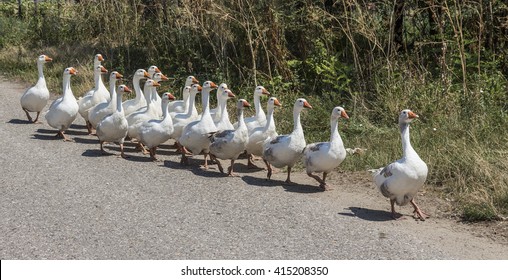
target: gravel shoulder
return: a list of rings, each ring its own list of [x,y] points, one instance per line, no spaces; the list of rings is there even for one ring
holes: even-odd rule
[[[467,225],[450,218],[447,204],[430,191],[420,193],[418,200],[422,208],[433,216],[425,222],[412,219],[410,206],[397,209],[408,217],[403,220],[392,221],[389,214],[389,202],[374,189],[367,173],[334,172],[328,181],[336,188],[327,192],[318,191],[315,182],[300,171],[291,176],[299,184],[287,186],[280,183],[286,178],[284,173],[274,174],[273,181],[265,181],[265,171],[252,172],[244,168],[245,160],[239,160],[235,169],[242,177],[230,178],[222,176],[214,165],[207,171],[198,168],[201,157],[192,158],[190,167],[180,167],[179,158],[170,147],[172,141],[160,148],[160,162],[150,162],[147,156],[135,152],[130,144],[126,151],[131,157],[128,161],[118,157],[118,146],[106,145],[114,155],[101,157],[97,138],[87,135],[80,116],[68,132],[75,142],[67,143],[53,137],[56,132],[46,124],[42,113],[43,124],[28,124],[19,104],[19,98],[28,86],[0,78],[0,142],[4,148],[0,156],[0,259],[507,259],[506,223]]]

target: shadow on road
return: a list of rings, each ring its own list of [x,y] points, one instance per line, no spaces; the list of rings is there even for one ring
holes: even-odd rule
[[[64,132],[64,133],[68,135],[87,135],[89,134],[85,131],[79,131],[71,129],[69,129]],[[57,130],[45,129],[40,128],[36,130],[37,133],[46,134],[55,134],[58,132]]]
[[[364,220],[373,221],[392,221],[393,219],[390,212],[382,210],[374,210],[365,208],[357,207],[350,207],[346,209],[348,209],[353,213],[343,212],[342,212],[337,213],[344,216],[357,217]]]
[[[96,138],[89,138],[75,137],[74,140],[76,143],[87,144],[94,144],[99,145],[99,140]]]
[[[31,124],[33,123],[27,120],[16,119],[12,119],[8,121],[5,123],[20,124]]]
[[[201,167],[204,162],[201,157],[198,158],[188,157],[188,165],[183,165],[178,161],[174,161],[164,160],[164,167],[175,169],[184,170],[188,170],[194,174],[194,175],[213,178],[224,177],[227,175],[222,173],[218,169],[216,164],[212,164],[210,160],[208,162],[209,165],[207,170]]]

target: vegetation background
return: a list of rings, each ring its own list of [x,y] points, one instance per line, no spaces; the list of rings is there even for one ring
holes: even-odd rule
[[[36,80],[35,56],[44,53],[54,58],[54,62],[46,67],[45,72],[51,92],[60,93],[61,73],[65,67],[74,66],[80,73],[72,82],[77,97],[93,86],[92,57],[96,52],[104,55],[106,68],[119,71],[129,78],[135,70],[155,64],[172,79],[163,88],[177,93],[186,75],[193,74],[202,81],[226,82],[238,96],[250,98],[255,85],[263,85],[286,106],[275,113],[279,134],[292,130],[291,105],[297,97],[306,97],[314,108],[306,113],[302,120],[308,142],[323,141],[329,137],[329,113],[334,106],[343,105],[352,119],[339,125],[346,147],[360,147],[368,149],[363,156],[349,156],[340,168],[354,172],[382,166],[402,156],[397,121],[400,109],[409,108],[421,116],[412,129],[412,144],[430,168],[427,188],[452,201],[464,220],[472,221],[501,219],[508,214],[508,87],[508,4],[501,0],[275,0],[126,0],[122,1],[0,0],[0,68],[4,75],[32,82]]]

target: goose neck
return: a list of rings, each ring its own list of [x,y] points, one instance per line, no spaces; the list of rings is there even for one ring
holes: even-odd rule
[[[203,89],[202,92],[202,101],[203,111],[203,115],[208,114],[210,114],[209,109],[209,94],[210,90],[208,89]]]
[[[274,113],[274,107],[268,107],[268,112],[267,121],[265,125],[264,131],[275,130],[275,124],[273,115]]]
[[[226,106],[227,108],[227,100],[220,100],[220,115],[221,113],[220,120],[222,121],[229,120],[229,117],[228,112]]]
[[[241,129],[246,128],[246,125],[244,119],[244,113],[243,115],[244,109],[242,108],[238,108],[237,111],[238,125],[238,129],[243,128]],[[226,113],[227,115],[227,112]]]
[[[133,85],[135,93],[135,100],[137,101],[141,100],[141,99],[143,95],[143,91],[141,90],[140,83],[140,79],[142,78],[136,75],[135,75],[133,79]]]
[[[261,106],[260,101],[260,95],[256,94],[254,94],[254,103],[256,114],[256,118],[258,119],[266,116]]]
[[[118,94],[118,97],[115,89],[115,96],[117,96],[116,101],[116,111],[119,113],[123,114],[124,112],[122,104],[122,95],[120,94]],[[111,102],[114,102],[112,98]]]
[[[146,101],[147,105],[150,105],[152,100],[151,95],[152,97],[152,92],[150,88],[150,87],[145,85],[144,89],[143,90],[144,97]]]
[[[342,143],[342,140],[339,133],[338,128],[338,118],[331,118],[330,125],[331,132],[330,141],[332,144],[337,143]]]
[[[303,129],[300,120],[300,114],[301,110],[295,108],[293,112],[294,127],[293,131],[296,132],[303,132]]]
[[[66,100],[70,98],[71,95],[72,97],[72,91],[70,87],[70,81],[71,75],[66,74],[63,78],[63,100]]]
[[[195,105],[195,101],[196,93],[191,93],[189,97],[189,102],[187,110],[187,115],[188,117],[192,115],[193,111],[196,110]]]
[[[403,156],[406,157],[414,153],[414,150],[411,145],[410,140],[410,134],[409,129],[410,125],[407,123],[403,123],[405,124],[400,124],[400,129],[401,137],[403,152]]]
[[[45,63],[38,61],[37,65],[38,71],[38,78],[40,79],[44,79],[43,68],[43,64]]]

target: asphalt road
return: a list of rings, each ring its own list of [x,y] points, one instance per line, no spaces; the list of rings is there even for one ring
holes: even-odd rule
[[[214,168],[208,171],[202,170],[197,166],[201,159],[191,160],[192,167],[180,167],[178,156],[167,145],[160,150],[160,162],[152,162],[128,146],[126,152],[132,157],[126,160],[114,155],[101,157],[97,138],[87,135],[80,116],[68,133],[76,142],[64,142],[53,137],[55,131],[46,124],[28,124],[18,101],[26,87],[0,78],[0,144],[3,148],[0,154],[0,259],[405,259],[508,258],[507,247],[473,235],[453,221],[438,218],[420,222],[410,218],[400,221],[391,220],[388,212],[389,204],[381,195],[374,191],[368,180],[348,181],[348,174],[334,174],[330,182],[337,185],[333,191],[319,192],[315,183],[300,171],[292,179],[300,185],[286,186],[281,184],[285,174],[275,174],[272,182],[266,181],[264,171],[250,172],[243,168],[244,160],[239,161],[238,170],[242,177],[232,178],[224,177]],[[120,153],[115,145],[107,145],[108,150],[116,154]],[[406,207],[399,210],[409,215],[412,210]]]

